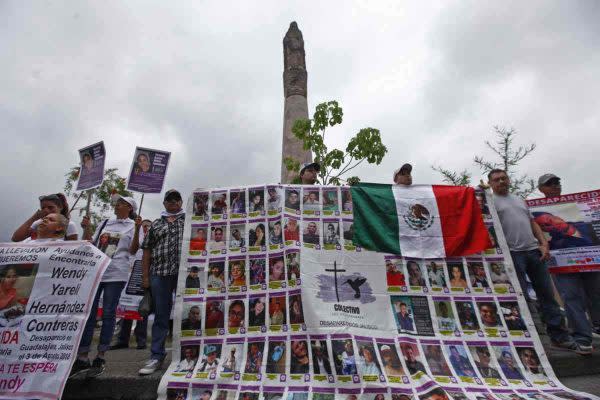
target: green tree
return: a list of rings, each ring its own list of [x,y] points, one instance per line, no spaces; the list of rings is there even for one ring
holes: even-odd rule
[[[378,129],[368,127],[360,130],[348,143],[344,151],[336,148],[329,150],[325,142],[327,128],[341,124],[343,120],[343,110],[337,101],[329,101],[317,105],[312,119],[302,119],[296,120],[292,128],[294,135],[303,142],[303,148],[312,152],[314,157],[314,161],[320,164],[321,168],[318,174],[318,182],[324,185],[339,185],[345,182],[349,184],[357,184],[360,180],[357,176],[343,178],[343,176],[366,160],[370,164],[379,165],[387,152],[386,146],[382,143],[380,133]],[[288,170],[299,172],[300,166],[298,161],[287,157],[284,161]],[[299,178],[293,183],[299,183]]]
[[[517,167],[520,162],[534,151],[536,147],[535,142],[525,146],[516,146],[514,140],[517,133],[513,127],[509,129],[502,127],[494,126],[494,133],[496,137],[496,141],[492,143],[486,140],[485,144],[500,159],[496,161],[489,160],[481,156],[475,156],[473,160],[475,165],[479,167],[483,174],[486,175],[493,169],[499,168],[506,171],[511,181],[510,192],[525,198],[531,194],[536,188],[534,180],[525,174],[523,175],[517,173]],[[431,168],[440,173],[444,182],[455,185],[461,185],[466,186],[471,184],[472,174],[465,169],[459,172],[452,171],[439,166],[432,166]]]
[[[126,189],[126,180],[117,173],[117,167],[105,170],[103,183],[99,187],[85,191],[82,197],[79,201],[77,209],[80,216],[88,212],[87,207],[87,199],[90,198],[90,207],[89,212],[90,218],[94,227],[102,220],[108,217],[108,214],[111,208],[111,199],[113,195],[118,194],[125,196],[132,196],[132,193]],[[76,166],[71,168],[69,172],[65,175],[66,179],[64,191],[67,196],[77,199],[80,195],[74,192],[75,185],[79,175],[80,167]]]

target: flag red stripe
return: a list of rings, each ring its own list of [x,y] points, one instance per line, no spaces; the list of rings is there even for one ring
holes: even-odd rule
[[[484,250],[492,247],[487,229],[483,221],[480,207],[475,197],[475,193],[474,189],[470,187],[452,186],[432,185],[432,189],[435,195],[439,212],[446,256],[463,256],[482,252]]]

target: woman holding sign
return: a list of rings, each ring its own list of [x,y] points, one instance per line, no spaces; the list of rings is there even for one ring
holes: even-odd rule
[[[134,237],[135,225],[134,220],[137,207],[134,198],[120,196],[114,205],[115,219],[105,220],[100,223],[93,235],[83,239],[92,239],[92,243],[112,258],[103,276],[92,305],[90,316],[87,321],[82,336],[78,353],[78,357],[72,368],[70,376],[80,375],[85,373],[87,378],[96,377],[105,370],[105,353],[109,348],[115,325],[116,309],[123,289],[127,281],[130,268],[130,246]],[[92,341],[99,301],[102,295],[102,325],[98,347],[97,357],[90,363],[88,356]],[[90,231],[86,229],[90,222],[89,218],[84,218],[82,225],[86,233]],[[108,243],[104,246],[99,245],[101,236]]]
[[[69,219],[69,207],[65,195],[61,193],[39,196],[40,208],[13,233],[12,240],[14,242],[20,242],[30,237],[35,240],[35,231],[38,225],[42,222],[42,218],[53,213],[59,213]],[[78,238],[76,225],[72,222],[69,222],[66,236],[66,240],[77,240]]]

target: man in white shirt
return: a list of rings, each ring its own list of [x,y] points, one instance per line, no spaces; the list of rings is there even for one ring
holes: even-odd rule
[[[591,354],[591,346],[581,346],[575,342],[563,325],[563,316],[555,299],[550,276],[544,263],[549,257],[549,248],[548,243],[541,229],[532,216],[524,200],[517,196],[509,193],[510,180],[506,172],[500,169],[492,169],[488,175],[489,184],[494,194],[493,199],[511,255],[522,291],[526,291],[527,285],[525,275],[529,277],[541,306],[548,334],[554,346],[582,354]]]

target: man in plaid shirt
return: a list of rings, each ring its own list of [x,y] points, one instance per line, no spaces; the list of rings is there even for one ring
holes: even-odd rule
[[[142,287],[151,289],[155,317],[152,331],[151,358],[139,372],[140,375],[149,375],[161,367],[162,362],[166,355],[165,348],[165,341],[169,331],[169,322],[172,304],[172,297],[177,285],[177,281],[184,228],[185,213],[182,209],[182,197],[178,191],[171,189],[165,193],[163,204],[166,210],[161,213],[161,217],[153,222],[141,246],[143,250],[142,267]]]

